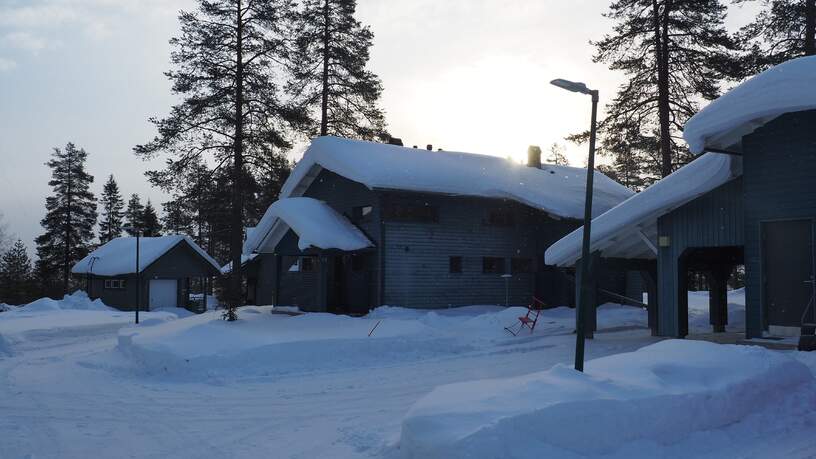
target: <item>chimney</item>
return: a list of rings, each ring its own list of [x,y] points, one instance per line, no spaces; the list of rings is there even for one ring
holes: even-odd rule
[[[433,146],[432,144],[428,144],[426,147],[426,148],[428,151],[432,151],[433,150]]]
[[[532,145],[528,147],[528,157],[527,166],[531,167],[540,168],[542,164],[541,161],[541,147]]]
[[[403,146],[403,141],[399,138],[393,137],[389,137],[388,144],[392,145]]]

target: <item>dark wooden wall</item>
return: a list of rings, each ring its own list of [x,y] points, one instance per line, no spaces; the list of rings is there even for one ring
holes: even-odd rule
[[[745,230],[745,243],[747,326],[749,336],[760,336],[765,325],[762,279],[761,226],[762,221],[816,218],[816,110],[786,114],[770,122],[750,135],[743,138],[744,165]]]

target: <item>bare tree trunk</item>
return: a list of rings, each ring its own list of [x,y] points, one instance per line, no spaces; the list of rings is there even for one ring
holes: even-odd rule
[[[669,65],[669,48],[668,44],[669,36],[668,32],[671,0],[664,0],[662,15],[657,0],[653,0],[653,14],[654,20],[655,48],[658,76],[658,102],[659,124],[659,144],[661,160],[661,176],[665,177],[672,173],[672,155],[670,127]]]
[[[328,133],[328,107],[329,85],[329,62],[330,28],[330,0],[324,0],[323,15],[324,22],[323,41],[323,60],[322,83],[321,127],[320,135],[325,137]]]
[[[242,0],[237,0],[237,21],[236,28],[237,32],[236,51],[235,120],[235,130],[233,164],[233,179],[230,240],[230,252],[232,263],[228,304],[227,320],[233,321],[237,319],[236,309],[241,303],[242,277],[241,260],[243,240],[243,196],[242,192],[243,170],[243,97],[244,85],[243,46],[243,21]]]
[[[816,55],[816,0],[805,0],[805,30],[804,53],[808,56]]]

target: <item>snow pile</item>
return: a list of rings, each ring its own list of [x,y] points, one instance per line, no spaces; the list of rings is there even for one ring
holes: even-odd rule
[[[266,306],[248,306],[240,309],[238,321],[230,323],[222,320],[220,311],[215,311],[147,328],[129,328],[120,330],[117,348],[139,372],[169,374],[178,379],[215,381],[312,373],[316,370],[362,368],[450,357],[470,352],[490,352],[492,346],[507,346],[557,335],[571,335],[575,324],[574,309],[563,307],[543,311],[534,333],[525,332],[517,337],[510,335],[503,327],[516,324],[527,309],[519,307],[473,306],[441,310],[419,310],[387,306],[378,308],[363,318],[321,313],[309,313],[292,316],[289,308]],[[605,305],[599,309],[599,328],[629,326],[646,330],[646,312],[640,309],[616,305]]]
[[[586,169],[546,164],[540,169],[530,167],[496,156],[457,152],[422,150],[371,142],[321,136],[313,141],[284,184],[280,199],[301,197],[321,170],[325,169],[373,189],[399,190],[457,195],[510,199],[563,218],[582,218],[583,214],[586,178]],[[594,185],[593,215],[598,215],[633,195],[632,191],[596,171]],[[243,252],[248,254],[257,251],[278,220],[270,207],[255,229],[248,230]]]
[[[640,453],[647,456],[659,456],[660,447],[676,443],[695,433],[726,427],[769,405],[782,403],[787,394],[816,390],[816,381],[806,366],[788,355],[756,347],[718,345],[699,341],[668,340],[628,353],[618,354],[588,362],[584,375],[564,365],[557,365],[549,370],[515,378],[477,381],[440,386],[415,404],[403,420],[400,448],[406,457],[439,458],[470,457],[577,457],[615,453],[635,442]]]
[[[267,214],[284,222],[299,236],[298,246],[302,251],[312,247],[323,249],[339,249],[345,251],[358,250],[374,246],[370,240],[356,227],[324,202],[311,198],[299,197],[278,200],[269,207]]]
[[[12,354],[46,345],[57,346],[63,341],[81,338],[88,341],[92,341],[105,334],[115,334],[117,330],[133,323],[135,313],[120,311],[107,306],[99,300],[90,300],[85,292],[78,291],[70,295],[66,295],[62,300],[53,300],[49,298],[43,298],[0,315],[0,353]],[[182,308],[169,308],[163,311],[142,312],[140,327],[144,327],[176,319],[191,314]]]
[[[0,303],[0,313],[5,312],[12,311],[17,309],[17,306],[12,305],[4,303]]]
[[[782,114],[799,111],[816,109],[816,91],[812,91],[816,83],[816,55],[791,60],[771,68],[751,78],[728,92],[705,107],[685,124],[683,135],[693,153],[702,153],[706,147],[712,148],[741,150],[741,138]]]
[[[114,276],[136,273],[136,237],[119,237],[108,242],[92,252],[73,266],[72,273],[77,274],[94,274],[102,276]],[[178,235],[156,237],[139,237],[139,272],[143,271],[162,256],[181,243],[187,244],[218,272],[221,268],[215,260],[211,257],[188,236]]]
[[[219,310],[147,328],[124,329],[120,331],[117,349],[146,372],[169,372],[181,378],[193,378],[204,375],[214,378],[226,378],[309,372],[316,368],[337,368],[403,360],[414,360],[427,356],[448,352],[456,346],[438,348],[434,341],[423,343],[421,339],[409,340],[411,336],[432,334],[432,330],[417,321],[407,320],[393,320],[383,321],[322,313],[314,313],[294,316],[275,312],[276,308],[269,306],[249,306],[241,308],[238,322],[225,322]]]
[[[725,154],[707,153],[641,192],[592,220],[591,243],[591,251],[600,250],[605,257],[638,258],[656,258],[652,248],[642,239],[647,237],[653,247],[657,247],[657,218],[742,175],[742,164],[740,158]],[[545,252],[546,263],[561,266],[571,266],[580,257],[583,232],[582,226],[549,247]]]
[[[21,311],[26,313],[50,311],[73,310],[102,311],[114,311],[114,309],[109,307],[102,302],[101,299],[91,300],[86,292],[80,290],[64,296],[62,300],[54,300],[47,297],[39,299],[22,307]]]

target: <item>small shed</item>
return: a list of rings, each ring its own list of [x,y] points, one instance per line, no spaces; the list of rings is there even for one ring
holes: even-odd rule
[[[137,277],[136,256],[137,242],[135,237],[122,237],[114,239],[101,246],[73,266],[72,274],[85,279],[87,293],[93,299],[99,298],[107,305],[123,310],[135,310],[138,301],[139,309],[146,310],[168,307],[196,308],[190,296],[197,290],[204,294],[210,287],[210,279],[220,274],[219,264],[189,237],[180,235],[139,238],[139,268]]]

